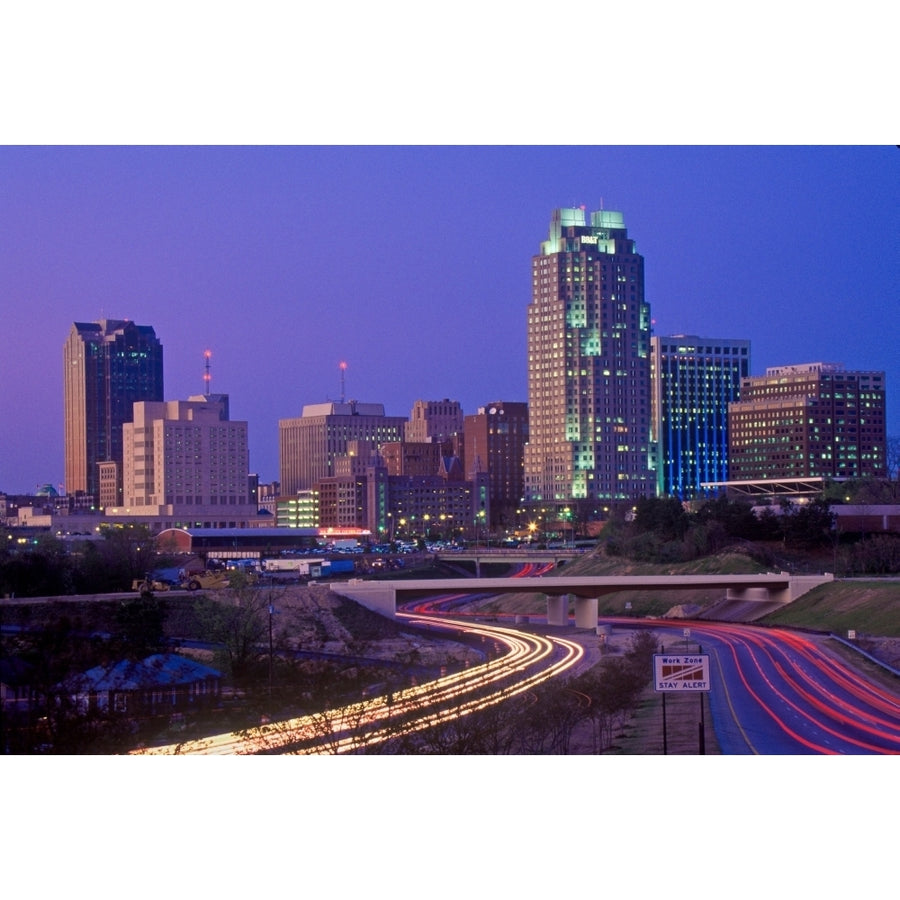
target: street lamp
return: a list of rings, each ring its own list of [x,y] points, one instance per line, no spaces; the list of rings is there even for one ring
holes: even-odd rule
[[[563,511],[563,519],[564,523],[568,523],[568,527],[571,528],[572,534],[572,546],[574,550],[575,541],[574,536],[574,526],[572,522],[572,510],[567,506]],[[564,527],[564,545],[567,545],[567,539],[565,535],[565,525]]]
[[[479,530],[484,527],[485,515],[485,510],[480,510],[476,517],[475,523],[476,551],[479,546]]]

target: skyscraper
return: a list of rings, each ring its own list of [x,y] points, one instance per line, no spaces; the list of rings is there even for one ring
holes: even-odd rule
[[[688,335],[651,337],[653,400],[652,436],[656,452],[657,491],[659,495],[693,499],[706,493],[701,484],[728,480],[728,405],[737,399],[741,381],[750,375],[750,341]]]
[[[127,320],[103,320],[91,323],[73,323],[63,351],[64,388],[65,487],[69,494],[82,492],[98,500],[100,492],[99,463],[115,464],[116,493],[121,493],[122,443],[122,425],[133,420],[133,403],[141,401],[161,401],[163,397],[163,348],[151,326],[141,326]],[[106,465],[107,479],[112,466]]]
[[[602,210],[591,213],[588,221],[583,208],[557,209],[551,219],[549,236],[532,262],[532,299],[528,311],[528,380],[529,442],[525,449],[525,501],[561,505],[575,501],[630,500],[655,494],[655,481],[650,466],[650,311],[644,297],[644,262],[627,234],[622,213]]]

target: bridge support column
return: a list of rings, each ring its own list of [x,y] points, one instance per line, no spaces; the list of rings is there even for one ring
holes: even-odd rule
[[[575,597],[575,627],[580,628],[595,629],[597,624],[599,605],[598,598]]]
[[[548,595],[547,600],[547,619],[548,625],[566,626],[568,623],[568,605],[569,597],[567,593],[560,596]]]

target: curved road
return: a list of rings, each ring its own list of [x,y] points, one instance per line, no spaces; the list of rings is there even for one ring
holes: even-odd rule
[[[693,621],[602,619],[611,624],[635,628],[649,628],[670,639],[681,639],[686,626],[690,626],[692,642],[699,642],[710,656],[712,685],[708,697],[714,729],[722,754],[798,755],[803,754],[900,754],[900,681],[896,692],[877,685],[824,649],[824,640],[785,629],[771,629],[758,626]],[[414,611],[435,616],[462,605],[465,594],[422,601],[411,605]],[[516,573],[524,578],[544,573],[533,568]],[[680,652],[670,644],[668,652]]]
[[[685,627],[691,627],[691,653],[698,642],[711,659],[711,689],[707,701],[722,754],[900,754],[900,693],[882,688],[825,651],[823,640],[783,629],[698,621],[603,619],[604,623],[631,629],[653,629],[669,653],[678,653]],[[251,753],[268,752],[335,753],[350,752],[475,711],[528,690],[541,681],[571,670],[584,656],[584,648],[575,642],[477,622],[474,617],[447,618],[447,613],[474,598],[463,594],[412,602],[397,614],[424,626],[468,631],[507,647],[502,657],[425,684],[332,711],[271,724],[240,734],[219,735],[197,741],[142,751],[148,753]],[[540,573],[534,569],[524,569],[522,578]]]
[[[698,642],[710,656],[712,685],[708,697],[715,733],[723,754],[900,754],[900,695],[876,684],[838,659],[824,648],[824,640],[784,629],[770,629],[756,626],[684,621],[676,626],[656,620],[645,625],[664,637],[682,636],[684,627],[689,626],[691,642]],[[668,652],[679,653],[677,642],[666,645]],[[620,624],[628,620],[609,620]]]
[[[506,647],[506,653],[498,658],[427,683],[352,704],[342,708],[271,723],[236,733],[225,733],[196,740],[133,751],[134,755],[231,754],[285,753],[318,754],[355,752],[472,713],[532,689],[541,682],[569,670],[584,657],[585,651],[581,644],[561,638],[529,634],[503,627],[450,619],[417,620],[410,618],[416,624],[463,631],[484,637]]]

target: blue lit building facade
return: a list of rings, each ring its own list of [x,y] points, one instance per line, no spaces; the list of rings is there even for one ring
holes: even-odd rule
[[[750,341],[701,337],[692,335],[651,337],[651,361],[653,392],[652,436],[655,448],[657,495],[691,500],[708,494],[701,484],[727,481],[729,473],[729,404],[738,398],[741,380],[750,376]]]

